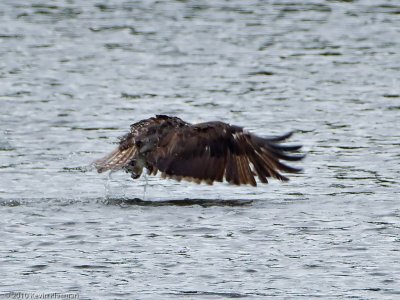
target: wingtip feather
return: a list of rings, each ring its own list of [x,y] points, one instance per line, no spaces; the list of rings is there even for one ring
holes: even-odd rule
[[[135,151],[132,147],[124,150],[122,150],[118,148],[114,150],[109,154],[104,157],[97,160],[93,163],[98,173],[101,173],[110,170],[116,171],[121,169],[128,164],[135,152]]]

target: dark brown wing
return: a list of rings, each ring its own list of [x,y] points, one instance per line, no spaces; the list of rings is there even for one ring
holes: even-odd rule
[[[241,127],[233,126],[220,122],[207,122],[173,130],[162,139],[155,150],[149,153],[147,159],[149,163],[153,165],[153,170],[160,170],[164,176],[179,180],[183,179],[199,183],[203,181],[211,184],[215,181],[226,181],[234,185],[248,184],[256,186],[255,175],[264,183],[268,182],[267,178],[271,177],[286,181],[288,178],[282,175],[280,171],[292,173],[299,172],[301,169],[291,167],[284,164],[281,160],[293,161],[300,160],[304,156],[289,156],[288,152],[299,150],[302,146],[285,146],[278,143],[288,138],[291,134],[273,138],[262,138],[244,131]]]

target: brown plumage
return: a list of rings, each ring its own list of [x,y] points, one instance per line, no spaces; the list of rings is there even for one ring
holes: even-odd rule
[[[131,174],[132,178],[137,179],[145,167],[150,175],[156,175],[159,170],[162,176],[172,178],[179,181],[183,179],[198,183],[204,182],[211,184],[215,181],[221,182],[225,180],[231,184],[239,185],[244,184],[257,185],[255,178],[257,176],[260,182],[267,183],[270,177],[285,181],[289,180],[280,172],[296,173],[302,170],[286,165],[281,161],[297,161],[302,159],[304,155],[289,155],[290,152],[299,150],[301,146],[296,145],[292,146],[279,144],[284,140],[288,139],[292,133],[277,137],[263,138],[250,133],[240,127],[220,122],[208,122],[196,124],[190,124],[176,117],[159,115],[132,124],[129,133],[122,137],[118,147],[108,155],[94,162],[99,173],[109,170],[115,171],[122,169]]]

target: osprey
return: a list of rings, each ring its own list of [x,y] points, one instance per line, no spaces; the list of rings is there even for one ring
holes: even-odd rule
[[[302,159],[304,155],[289,155],[289,153],[300,149],[301,145],[283,145],[279,143],[291,137],[291,133],[275,137],[263,138],[248,132],[241,127],[217,121],[194,124],[188,123],[177,117],[172,117],[164,115],[157,115],[148,119],[142,120],[130,126],[130,132],[121,138],[118,147],[108,155],[94,162],[95,167],[99,173],[109,170],[114,171],[123,169],[135,179],[140,177],[144,168],[148,169],[148,174],[155,176],[159,170],[163,178],[168,177],[179,181],[183,179],[199,183],[204,182],[211,184],[215,181],[221,182],[225,179],[228,183],[238,185],[244,184],[257,185],[255,178],[256,175],[261,183],[269,183],[267,178],[271,177],[284,181],[289,179],[279,172],[297,173],[302,170],[286,165],[281,161],[297,161]]]

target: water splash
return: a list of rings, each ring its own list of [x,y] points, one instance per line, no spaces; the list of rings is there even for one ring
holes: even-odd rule
[[[107,176],[107,180],[104,186],[105,190],[105,198],[108,199],[112,198],[111,188],[112,176],[113,172],[111,171],[109,171]]]
[[[148,183],[148,176],[146,172],[144,175],[145,184],[144,187],[143,196],[143,200],[146,200],[146,195]]]

